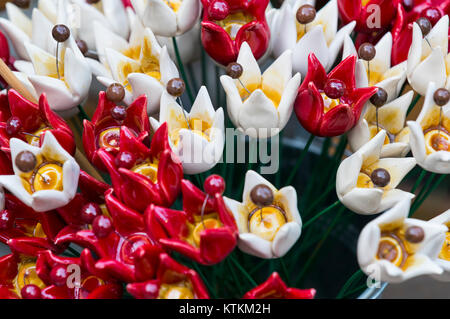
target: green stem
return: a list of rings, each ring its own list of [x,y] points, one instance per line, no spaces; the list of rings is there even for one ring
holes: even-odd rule
[[[253,278],[250,275],[239,263],[232,254],[231,256],[230,254],[229,258],[234,264],[241,272],[247,279],[252,285],[256,287],[257,285],[257,284]]]
[[[418,208],[417,206],[418,204],[426,193],[429,188],[430,187],[431,187],[432,182],[436,174],[433,173],[429,175],[429,176],[426,183],[421,190],[418,195],[415,199],[410,213],[414,213],[417,209]]]
[[[417,189],[425,176],[427,172],[428,171],[423,170],[422,171],[419,177],[416,181],[416,182],[411,190],[411,193],[414,194]]]
[[[337,201],[332,204],[317,214],[312,218],[306,222],[303,226],[303,229],[307,228],[310,225],[316,220],[323,215],[331,210],[335,208],[339,205],[340,205],[340,201]]]
[[[211,293],[213,298],[217,298],[217,297],[212,286],[211,286],[206,278],[198,265],[194,262],[192,263],[195,270],[200,276],[207,287],[208,291]]]
[[[412,213],[409,214],[413,215],[414,214],[416,210],[420,207],[427,198],[440,184],[445,178],[448,175],[441,175],[434,185],[429,189],[415,206],[412,210]],[[416,204],[416,203],[417,202],[413,203]]]
[[[336,186],[334,180],[332,181],[328,187],[319,198],[312,203],[307,209],[307,213],[311,211],[327,197],[331,191],[335,189]]]
[[[363,275],[363,273],[361,269],[359,269],[350,277],[342,287],[338,294],[336,298],[338,299],[342,298],[348,289],[350,288],[354,281],[359,279],[359,277]]]
[[[173,44],[177,61],[178,65],[179,66],[181,75],[186,86],[187,91],[191,104],[194,102],[194,97],[193,95],[190,87],[188,81],[184,67],[179,51],[176,39],[176,37],[172,37]]]
[[[207,72],[206,55],[206,53],[204,49],[202,47],[201,54],[201,65],[202,77],[202,81],[203,85],[207,86],[208,85]]]
[[[78,257],[80,256],[80,252],[79,252],[71,247],[69,247],[71,246],[67,247],[67,250],[71,252],[71,253],[77,257]]]
[[[420,93],[419,95],[418,93],[416,96],[409,107],[407,113],[407,115],[411,112],[420,99],[421,97]]]
[[[282,256],[279,260],[281,265],[281,267],[283,271],[285,279],[285,282],[289,287],[290,283],[290,277],[288,269],[283,257]]]
[[[79,110],[79,114],[81,121],[82,123],[84,119],[86,119],[90,121],[90,119],[86,113],[81,105],[79,105],[77,106]]]
[[[315,136],[311,134],[305,146],[300,155],[294,168],[289,176],[287,180],[286,185],[290,185],[297,172],[300,167],[300,166],[312,143],[315,137]]]

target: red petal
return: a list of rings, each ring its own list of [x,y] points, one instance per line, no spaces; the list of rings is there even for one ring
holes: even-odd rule
[[[149,281],[140,283],[134,283],[128,284],[126,288],[127,290],[134,298],[139,299],[155,299],[158,297],[159,293],[159,281],[157,280],[153,280]]]
[[[310,53],[308,57],[308,70],[304,80],[302,84],[299,89],[299,92],[306,90],[311,82],[318,88],[322,89],[325,84],[327,80],[327,75],[325,69],[317,58],[314,53]]]
[[[38,105],[31,102],[21,96],[18,92],[11,88],[8,93],[9,103],[12,115],[18,117],[21,121],[22,126],[23,130],[29,133],[33,133],[41,127],[43,121],[40,114]]]
[[[321,124],[324,111],[323,99],[319,93],[317,88],[313,82],[309,82],[308,88],[299,92],[295,101],[294,108],[296,114],[299,121],[304,128],[310,133],[315,135],[319,135],[319,129]]]
[[[203,46],[205,50],[209,55],[212,58],[219,63],[223,65],[227,65],[231,62],[236,61],[238,53],[235,47],[233,42],[227,32],[223,28],[212,22],[206,21],[201,22],[202,27],[201,38]]]
[[[328,75],[328,79],[337,79],[342,81],[345,83],[347,92],[352,92],[355,87],[355,69],[357,58],[355,55],[351,55],[338,64]]]
[[[241,46],[243,42],[247,42],[249,45],[256,60],[260,59],[264,54],[266,52],[269,45],[270,33],[267,23],[258,21],[253,21],[248,23],[239,29],[235,39],[235,50],[239,51]]]
[[[210,229],[206,229],[201,231],[200,236],[200,253],[202,258],[203,264],[207,264],[209,265],[218,263],[228,256],[232,252],[236,245],[237,236],[228,229],[223,227],[224,228]]]
[[[329,111],[324,115],[319,131],[319,136],[330,137],[341,135],[350,130],[354,126],[355,120],[352,109],[349,105],[345,104],[340,104]]]

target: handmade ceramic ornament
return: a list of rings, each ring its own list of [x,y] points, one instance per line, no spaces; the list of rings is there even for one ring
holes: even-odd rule
[[[357,252],[358,262],[362,270],[368,275],[375,280],[383,282],[398,283],[421,275],[432,274],[442,274],[443,270],[436,261],[445,239],[446,226],[435,223],[409,218],[410,200],[406,199],[398,203],[383,214],[366,225],[363,229],[358,239]]]
[[[227,75],[223,75],[220,79],[227,96],[227,101],[228,113],[234,125],[242,132],[254,138],[267,138],[277,135],[286,125],[292,113],[293,105],[302,76],[298,73],[292,77],[292,52],[288,50],[269,66],[262,75],[258,64],[248,44],[244,42],[241,47],[237,61],[242,67],[243,72],[239,79],[234,79]]]
[[[434,95],[438,88],[434,82],[429,84],[423,107],[416,121],[408,121],[407,123],[410,130],[410,144],[413,155],[421,167],[428,171],[440,174],[450,174],[450,103],[439,107],[434,99]]]
[[[386,139],[386,131],[380,130],[378,134],[351,156],[342,161],[338,169],[336,179],[336,190],[339,200],[348,208],[358,214],[368,215],[380,213],[392,207],[401,200],[414,198],[414,194],[397,189],[399,183],[416,164],[416,160],[412,157],[408,158],[380,158],[381,152]]]
[[[434,276],[437,280],[446,281],[446,282],[450,281],[450,222],[450,209],[430,220],[429,219],[429,223],[435,223],[447,227],[445,235],[445,239],[438,256],[435,262],[444,270],[443,274]]]
[[[251,170],[246,173],[243,194],[241,202],[225,197],[225,202],[235,219],[239,230],[239,238],[238,245],[240,249],[246,253],[266,259],[283,257],[292,247],[300,236],[301,232],[302,222],[297,206],[297,197],[296,190],[290,185],[279,190],[261,176],[254,171]]]

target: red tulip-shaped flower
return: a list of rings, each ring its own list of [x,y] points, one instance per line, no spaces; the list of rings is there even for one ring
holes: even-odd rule
[[[210,299],[207,290],[200,277],[195,271],[184,266],[176,262],[165,253],[161,253],[159,256],[159,264],[156,276],[156,279],[138,283],[132,283],[127,285],[127,291],[136,298],[141,299]]]
[[[13,65],[15,60],[10,54],[10,50],[9,46],[8,41],[5,35],[0,31],[0,59],[2,59],[5,63],[8,66],[12,69],[14,69]],[[4,87],[8,86],[7,85],[7,84],[1,76],[0,77],[0,84]]]
[[[84,120],[83,145],[87,156],[90,162],[100,169],[105,170],[103,163],[98,156],[98,150],[102,148],[112,155],[116,156],[119,150],[120,130],[121,126],[125,126],[136,136],[138,140],[143,141],[148,137],[150,129],[150,125],[146,110],[147,104],[147,100],[146,96],[141,96],[134,101],[126,110],[126,115],[118,113],[117,110],[124,110],[106,98],[106,92],[99,92],[99,100],[97,108],[93,116],[91,121]]]
[[[314,54],[310,54],[308,60],[308,72],[299,90],[294,107],[297,117],[303,127],[311,133],[317,136],[326,136],[328,137],[341,135],[354,127],[358,121],[365,103],[377,91],[377,87],[355,88],[355,66],[357,58],[353,55],[345,59],[334,69],[327,75],[324,68]]]
[[[269,28],[265,16],[265,10],[270,0],[202,0],[203,8],[202,32],[201,37],[203,45],[206,51],[214,60],[223,65],[236,61],[241,46],[243,42],[247,42],[251,48],[254,56],[257,59],[261,58],[264,54],[269,46],[270,34]]]
[[[138,211],[143,212],[150,203],[161,206],[167,207],[172,205],[179,193],[180,189],[181,180],[183,176],[182,164],[177,157],[171,150],[168,140],[168,134],[167,123],[163,123],[155,133],[152,139],[150,149],[146,146],[136,137],[132,131],[123,125],[120,130],[120,143],[118,155],[115,156],[103,148],[98,150],[98,155],[104,164],[110,174],[115,193],[124,204]]]
[[[189,257],[202,264],[208,265],[217,263],[221,261],[234,249],[237,239],[237,227],[233,218],[226,206],[221,195],[224,189],[224,187],[216,192],[207,185],[211,181],[216,181],[220,180],[222,185],[224,185],[223,179],[219,176],[213,174],[205,183],[205,189],[208,193],[204,193],[187,180],[182,180],[183,207],[183,211],[180,211],[153,205],[149,206],[146,212],[146,219],[149,231],[166,248],[176,251]]]
[[[26,99],[13,89],[8,91],[8,101],[4,97],[0,99],[0,145],[3,151],[9,152],[9,139],[15,137],[27,142],[32,145],[36,146],[40,146],[43,140],[46,131],[50,131],[54,136],[63,148],[71,154],[74,154],[76,148],[73,134],[66,122],[51,110],[45,94],[41,94],[38,105],[31,102]]]
[[[313,299],[315,295],[316,291],[315,289],[303,289],[291,288],[287,287],[280,277],[277,272],[274,272],[265,282],[249,291],[244,295],[243,299]]]

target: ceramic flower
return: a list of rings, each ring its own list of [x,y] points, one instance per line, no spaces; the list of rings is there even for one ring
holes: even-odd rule
[[[405,82],[406,76],[407,63],[405,62],[391,67],[392,36],[390,32],[388,32],[381,38],[375,46],[376,54],[374,58],[369,62],[359,59],[358,59],[356,67],[356,87],[361,88],[361,87],[374,86],[385,89],[388,95],[388,103],[398,97]],[[352,55],[359,56],[350,36],[346,36],[344,43],[343,58]]]
[[[116,157],[102,148],[98,150],[98,155],[107,169],[111,177],[113,186],[116,194],[123,203],[131,208],[143,212],[150,203],[161,206],[168,207],[172,205],[179,193],[181,182],[183,175],[182,165],[178,158],[171,150],[168,139],[168,133],[167,124],[162,124],[160,128],[156,131],[152,139],[150,148],[144,145],[139,139],[135,137],[134,133],[123,125],[120,130],[119,152]],[[132,188],[133,192],[129,192]]]
[[[197,272],[178,263],[165,253],[161,253],[159,256],[159,263],[156,278],[148,281],[128,284],[126,288],[129,293],[134,297],[138,299],[209,299],[209,295],[205,286],[201,278]]]
[[[224,114],[222,108],[215,110],[212,103],[206,87],[202,85],[189,113],[184,110],[176,101],[176,100],[165,91],[161,98],[159,122],[153,118],[150,119],[154,132],[158,129],[162,123],[167,122],[168,130],[169,143],[173,151],[180,159],[183,164],[183,172],[186,174],[198,174],[207,171],[216,165],[222,156],[225,140]]]
[[[395,283],[401,282],[417,276],[428,274],[440,274],[444,271],[435,261],[444,243],[446,230],[445,226],[408,217],[410,206],[410,200],[406,199],[398,203],[386,212],[366,225],[363,229],[358,239],[357,252],[358,262],[362,270],[368,275],[379,281]]]
[[[150,205],[146,212],[147,228],[152,235],[156,238],[163,247],[170,250],[176,251],[202,264],[209,265],[215,264],[226,258],[236,245],[237,239],[237,228],[235,223],[233,217],[227,209],[220,193],[210,194],[208,196],[187,180],[182,180],[183,210],[181,211]],[[209,186],[205,182],[205,189]],[[220,183],[224,183],[222,178]]]
[[[351,129],[357,124],[363,109],[365,103],[377,91],[376,87],[355,88],[355,74],[356,56],[352,55],[346,58],[327,75],[326,71],[315,55],[311,53],[308,58],[308,72],[302,84],[298,90],[298,94],[295,101],[294,107],[298,120],[305,129],[316,136],[335,136],[343,134]],[[338,83],[343,91],[339,92],[340,98],[332,98],[336,92],[330,97],[325,93],[325,87],[331,83]]]
[[[317,14],[313,21],[305,26],[300,24],[296,18],[296,13],[299,7],[309,2],[302,0],[297,0],[292,7],[286,0],[280,9],[275,10],[276,12],[271,19],[271,44],[273,52],[276,58],[288,50],[292,50],[293,68],[295,72],[300,72],[304,77],[308,69],[308,55],[313,52],[326,70],[331,69],[342,47],[344,41],[344,37],[352,32],[356,22],[354,21],[343,27],[338,31],[338,9],[337,0],[333,0],[327,3]]]
[[[239,80],[234,80],[229,76],[223,75],[220,79],[227,96],[227,103],[228,113],[233,124],[242,132],[254,138],[267,138],[278,134],[286,125],[291,115],[296,92],[301,80],[301,75],[298,73],[292,77],[292,52],[289,50],[282,55],[262,74],[248,43],[244,42],[241,47],[237,61],[243,67],[243,72]]]
[[[75,195],[78,184],[78,180],[80,168],[74,158],[68,153],[62,147],[51,132],[46,132],[44,136],[44,140],[41,147],[33,146],[15,138],[10,139],[10,146],[14,175],[4,175],[0,176],[0,184],[2,185],[25,204],[38,212],[43,212],[57,208],[66,205]],[[36,160],[34,169],[28,172],[21,171],[17,165],[16,157],[23,151],[31,152],[34,155]]]
[[[426,170],[440,174],[450,174],[450,106],[448,103],[442,107],[441,123],[440,118],[441,109],[434,101],[434,94],[438,87],[433,82],[429,84],[423,107],[416,121],[408,121],[407,123],[411,132],[410,139],[411,150],[419,165]]]
[[[430,220],[429,223],[435,223],[447,227],[445,235],[445,239],[438,256],[435,262],[444,270],[443,274],[433,276],[437,279],[443,281],[450,281],[450,233],[449,227],[450,225],[450,209]]]
[[[125,126],[137,136],[138,140],[142,142],[149,137],[150,123],[147,114],[147,100],[146,96],[139,96],[126,110],[126,117],[122,120],[117,120],[113,118],[112,111],[116,106],[116,104],[108,100],[104,91],[99,92],[99,99],[97,108],[91,120],[92,121],[84,120],[83,124],[84,128],[83,133],[83,146],[89,161],[102,170],[106,170],[98,155],[98,150],[102,148],[115,156],[118,152],[120,148],[120,130],[121,126]]]
[[[269,47],[270,37],[270,31],[266,20],[265,13],[269,0],[255,0],[250,2],[245,0],[202,0],[203,8],[202,29],[202,33],[201,37],[203,46],[210,57],[220,64],[225,65],[235,61],[244,42],[247,42],[256,60],[260,59],[266,52]]]
[[[386,139],[386,131],[381,130],[378,134],[351,156],[345,159],[340,165],[337,172],[336,183],[336,189],[339,200],[349,209],[359,214],[368,215],[380,213],[392,207],[401,200],[415,198],[413,194],[397,189],[399,183],[416,164],[415,158],[380,158],[382,148]]]
[[[293,288],[287,287],[277,272],[273,272],[270,276],[265,282],[256,287],[249,291],[244,295],[243,299],[313,299],[315,295],[316,291],[315,289],[303,289]]]
[[[255,172],[250,170],[246,173],[244,189],[241,203],[229,198],[224,197],[225,203],[233,214],[239,231],[239,238],[238,245],[240,249],[246,253],[262,258],[278,258],[285,255],[300,237],[302,224],[301,218],[297,206],[297,196],[296,191],[291,185],[278,190],[270,183],[261,176]],[[252,195],[252,193],[262,193],[271,194],[265,203],[261,204],[257,196]]]
[[[130,0],[137,14],[145,26],[151,29],[156,35],[170,37],[181,35],[190,30],[196,23],[200,16],[200,0],[172,0],[168,1],[158,0]]]
[[[0,31],[0,57],[3,61],[7,65],[11,68],[13,68],[14,63],[15,59],[10,54],[10,50],[9,46],[8,41],[5,35]],[[2,77],[0,75],[0,83],[3,87],[7,87],[6,83]]]
[[[161,48],[150,28],[144,28],[137,18],[134,21],[129,41],[125,40],[100,24],[95,24],[95,28],[96,46],[101,64],[92,59],[88,59],[92,69],[97,78],[103,85],[108,86],[114,83],[120,83],[126,87],[124,101],[128,106],[141,95],[146,94],[148,98],[147,111],[149,115],[158,112],[161,94],[165,89],[167,82],[173,78],[179,77],[177,69],[175,65],[172,61],[165,46]]]
[[[409,137],[410,131],[406,124],[406,114],[414,95],[414,90],[409,92],[390,102],[378,109],[378,127],[377,123],[376,107],[372,105],[368,106],[365,114],[358,123],[348,134],[349,145],[354,152],[358,151],[362,147],[367,143],[382,129],[386,131],[386,138],[380,154],[381,158],[390,157],[402,157],[406,156],[410,149],[409,142]]]
[[[447,59],[448,43],[449,17],[446,14],[437,22],[428,35],[424,39],[421,29],[417,23],[413,23],[413,29],[412,42],[407,61],[407,74],[408,80],[412,88],[418,93],[422,95],[426,95],[428,84],[433,81],[439,87],[445,87],[447,79],[446,63]]]
[[[372,33],[389,26],[394,18],[399,0],[368,0],[358,1],[338,0],[340,16],[344,24],[350,23],[352,21],[357,21],[356,30],[359,32]],[[374,14],[379,14],[379,16],[375,18]]]
[[[13,137],[18,138],[34,146],[39,146],[41,145],[46,132],[51,132],[56,138],[59,144],[68,152],[73,155],[75,152],[76,147],[73,134],[67,123],[51,110],[45,93],[41,95],[38,105],[27,100],[16,91],[10,88],[7,99],[0,103],[0,144],[3,151],[9,152],[9,140]],[[12,126],[8,122],[14,120],[16,125]]]

